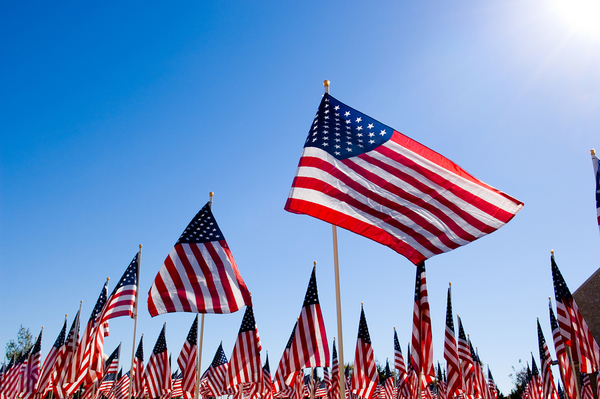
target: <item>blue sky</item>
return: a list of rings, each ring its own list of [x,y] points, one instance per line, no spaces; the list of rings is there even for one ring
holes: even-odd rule
[[[323,92],[322,80],[330,79],[332,96],[443,154],[480,179],[526,203],[524,208],[507,226],[475,242],[427,262],[435,357],[443,362],[443,334],[447,285],[452,281],[454,312],[460,314],[467,332],[505,395],[511,390],[510,369],[537,352],[536,316],[551,343],[546,298],[553,295],[549,257],[551,248],[572,292],[598,268],[599,231],[595,220],[594,185],[589,149],[600,146],[600,36],[556,10],[557,1],[534,0],[497,2],[457,1],[307,2],[45,2],[0,2],[0,282],[0,343],[14,339],[21,323],[35,334],[44,326],[43,353],[47,353],[68,314],[70,323],[82,299],[85,321],[107,276],[114,285],[143,243],[139,334],[144,332],[147,357],[165,320],[168,347],[176,359],[195,315],[173,314],[150,318],[146,305],[147,293],[157,271],[184,228],[214,190],[214,213],[253,297],[257,325],[274,369],[301,308],[313,261],[317,261],[317,281],[330,342],[336,335],[331,226],[312,218],[283,211],[304,141]],[[376,357],[381,362],[393,357],[393,326],[404,348],[410,338],[415,268],[409,261],[385,247],[345,231],[339,231],[345,359],[353,359],[361,301],[364,305]],[[243,313],[207,316],[202,364],[206,368],[221,340],[229,357]],[[128,369],[134,322],[124,318],[112,320],[106,353],[123,341],[123,365]]]

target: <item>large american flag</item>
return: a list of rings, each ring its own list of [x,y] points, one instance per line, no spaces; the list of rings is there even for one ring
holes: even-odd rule
[[[425,263],[423,262],[417,265],[416,272],[415,297],[413,317],[413,324],[411,346],[411,353],[413,357],[415,371],[418,375],[422,375],[424,383],[431,383],[435,378],[435,372],[433,364],[433,348],[430,311],[426,281]]]
[[[551,257],[552,272],[557,309],[558,321],[560,331],[563,336],[563,341],[569,345],[569,340],[574,360],[580,364],[580,372],[585,373],[592,373],[600,369],[600,349],[581,314],[575,301],[571,294],[561,273],[554,259],[554,252]]]
[[[480,181],[443,156],[387,126],[325,94],[320,105],[306,141],[285,209],[291,212],[306,214],[347,229],[390,247],[416,264],[434,255],[449,251],[494,231],[508,222],[524,206],[521,202]]]
[[[222,347],[222,343],[220,343],[212,362],[208,369],[203,374],[200,394],[204,397],[217,397],[223,395],[226,377],[227,375],[229,364]]]
[[[540,359],[540,364],[543,387],[543,399],[559,399],[558,396],[551,368],[552,362],[550,353],[538,318],[537,322],[538,344]]]
[[[362,398],[370,398],[377,386],[379,379],[372,346],[364,311],[361,305],[361,312],[358,333],[352,377],[351,385],[351,389],[353,393]]]
[[[291,346],[287,363],[283,365],[284,376],[288,376],[293,373],[303,368],[314,367],[326,367],[330,366],[329,355],[330,357],[324,322],[319,301],[316,280],[316,265],[312,271],[302,308]]]
[[[198,336],[198,316],[197,314],[182,348],[179,356],[177,360],[178,365],[181,370],[182,376],[181,389],[193,396],[195,391],[197,364],[197,352],[198,348],[197,344]]]
[[[137,283],[139,272],[139,253],[134,257],[108,299],[102,313],[101,322],[103,323],[112,318],[123,316],[128,316],[135,318]]]
[[[447,396],[451,398],[464,392],[463,381],[463,377],[461,369],[454,327],[451,297],[451,287],[448,288],[445,334],[444,349],[444,359],[446,360],[447,376]]]
[[[262,375],[262,367],[260,353],[262,348],[255,320],[252,306],[248,306],[245,312],[229,363],[229,370],[226,378],[225,389],[236,388],[239,384],[251,382],[260,383]]]
[[[182,234],[159,271],[149,292],[148,301],[149,312],[153,317],[159,314],[174,312],[212,313],[230,313],[238,311],[243,305],[251,305],[250,294],[242,278],[226,241],[212,213],[210,201],[198,212]]]
[[[167,348],[165,333],[166,327],[166,322],[163,326],[146,367],[145,378],[145,383],[148,394],[150,398],[155,398],[171,392],[172,387],[170,363]]]
[[[577,395],[575,385],[576,384],[574,371],[571,367],[569,357],[566,350],[566,346],[556,318],[552,308],[552,304],[549,297],[549,314],[555,350],[558,364],[560,371],[560,375],[568,397],[570,399],[575,399]]]
[[[145,390],[144,368],[143,349],[143,334],[141,335],[137,349],[135,353],[133,367],[132,366],[133,380],[131,386],[131,393],[132,397],[139,398],[143,398]]]
[[[600,159],[597,158],[595,150],[592,149],[591,152],[594,171],[596,187],[596,199],[597,217],[597,221],[600,228]]]
[[[62,328],[58,336],[46,357],[42,367],[38,381],[35,389],[36,397],[41,398],[45,397],[46,394],[50,385],[52,375],[55,370],[55,366],[57,363],[58,356],[60,349],[63,345],[65,340],[67,324],[66,316]]]

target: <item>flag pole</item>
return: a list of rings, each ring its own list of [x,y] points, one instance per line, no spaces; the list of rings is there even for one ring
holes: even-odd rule
[[[201,319],[200,332],[198,335],[198,349],[196,377],[196,386],[194,399],[199,399],[200,382],[201,374],[201,364],[203,341],[203,337],[205,317],[205,313],[201,313]],[[209,207],[212,212],[212,210],[214,192],[211,191],[209,194]]]
[[[339,351],[338,355],[340,364],[338,377],[340,384],[340,398],[345,398],[345,382],[343,378],[345,365],[344,360],[342,326],[341,303],[340,283],[339,272],[338,243],[337,245],[337,230],[336,225],[332,224],[333,247],[334,257],[335,286],[336,290],[337,327],[339,339],[338,343]],[[325,94],[329,94],[329,90],[330,80],[323,80]]]
[[[128,390],[128,394],[127,398],[131,398],[135,371],[134,370],[135,348],[136,337],[138,305],[139,300],[140,280],[141,260],[141,256],[142,244],[139,244],[139,248],[137,258],[137,269],[136,290],[134,310],[134,321],[133,338],[132,349],[130,375],[130,385]]]

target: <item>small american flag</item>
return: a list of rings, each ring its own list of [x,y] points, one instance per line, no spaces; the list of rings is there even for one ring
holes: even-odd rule
[[[379,378],[377,370],[369,333],[363,307],[361,305],[361,312],[358,333],[357,344],[355,354],[354,367],[352,375],[351,388],[353,393],[362,398],[370,398],[377,386]]]
[[[324,322],[319,301],[316,280],[316,267],[313,268],[305,296],[303,305],[289,352],[288,363],[283,365],[284,376],[287,376],[303,368],[314,367],[327,367],[330,365],[329,358],[330,357]]]
[[[394,399],[393,395],[394,387],[394,379],[391,371],[389,366],[389,362],[386,358],[386,364],[384,378],[385,378],[383,386],[385,395],[384,394],[384,399]]]
[[[196,215],[182,234],[159,271],[149,292],[148,301],[148,308],[152,317],[165,313],[176,312],[211,313],[234,313],[245,305],[251,305],[250,294],[242,278],[226,241],[212,213],[210,203],[207,203]]]
[[[133,372],[132,396],[136,398],[143,398],[145,390],[144,368],[143,349],[143,335],[141,335],[139,343],[134,357]]]
[[[415,297],[413,317],[413,325],[411,345],[411,352],[414,362],[414,368],[417,375],[422,375],[424,383],[431,383],[435,378],[435,372],[433,364],[433,350],[430,311],[426,281],[425,264],[423,262],[417,265],[416,272]]]
[[[284,350],[274,377],[273,385],[274,387],[274,392],[277,393],[284,391],[289,391],[290,393],[292,388],[295,383],[295,376],[290,376],[286,374],[286,365],[289,364],[290,349],[295,335],[295,332],[297,328],[298,322],[296,321],[293,328],[292,332]]]
[[[261,383],[262,367],[260,353],[262,348],[255,320],[252,306],[248,306],[245,312],[234,348],[229,363],[229,368],[225,385],[225,390],[236,388],[239,384],[250,382]]]
[[[135,318],[137,283],[139,272],[139,253],[134,257],[108,299],[102,313],[101,320],[101,324],[112,318],[123,316],[128,316]]]
[[[458,352],[457,344],[455,336],[451,297],[451,286],[448,291],[446,319],[444,349],[444,358],[446,361],[448,383],[447,384],[447,394],[449,398],[451,398],[456,395],[460,395],[464,390],[463,385],[463,379]]]
[[[62,386],[70,367],[70,363],[72,362],[78,347],[80,323],[80,309],[74,318],[65,342],[59,351],[57,358],[55,370],[52,376],[53,384],[54,382],[53,392],[56,397],[62,399],[67,395]]]
[[[44,361],[36,387],[35,391],[36,393],[36,397],[43,398],[46,394],[50,385],[51,377],[55,370],[60,349],[64,344],[66,333],[67,323],[66,316],[62,328],[58,336]]]
[[[34,394],[36,386],[37,385],[40,373],[41,355],[41,344],[43,329],[42,329],[28,357],[27,365],[23,371],[23,376],[22,380],[21,393],[20,397],[24,399],[28,398]]]
[[[559,328],[565,342],[569,345],[569,340],[575,362],[579,362],[581,373],[591,373],[600,370],[600,349],[597,343],[593,337],[575,302],[557,265],[554,258],[554,252],[551,257],[552,272],[557,309]]]
[[[218,348],[211,364],[203,375],[202,380],[205,384],[201,384],[201,395],[204,397],[217,397],[222,395],[224,391],[225,382],[229,366],[228,362],[222,347],[222,342]]]
[[[172,388],[170,364],[167,349],[166,339],[165,335],[166,331],[166,323],[165,323],[160,333],[149,360],[146,368],[145,379],[145,383],[148,394],[150,398],[155,398],[170,393]]]
[[[580,376],[580,385],[582,388],[581,399],[594,399],[594,396],[591,384],[590,374],[585,373],[581,373]]]
[[[464,380],[464,387],[467,395],[473,395],[473,388],[475,369],[469,343],[465,334],[462,322],[459,316],[457,314],[457,319],[459,330],[458,343],[458,353],[461,364],[462,373]]]
[[[173,389],[171,393],[171,397],[174,398],[178,397],[182,397],[184,396],[184,392],[182,388],[182,384],[183,378],[182,373],[178,370],[171,375]]]
[[[195,391],[197,364],[197,353],[198,345],[197,347],[198,333],[198,314],[196,316],[185,341],[177,361],[182,374],[181,389],[189,394],[193,396]]]
[[[109,399],[127,399],[129,391],[130,385],[130,376],[128,372],[119,378],[113,389],[110,394]],[[121,372],[118,374],[122,374]]]
[[[497,399],[498,397],[498,391],[494,380],[488,365],[488,385],[491,399]]]
[[[265,399],[273,399],[273,390],[269,363],[268,352],[267,354],[265,363],[262,370],[262,380],[260,390],[260,394],[259,396]]]
[[[417,264],[432,256],[449,251],[492,232],[506,224],[524,206],[521,202],[480,181],[446,158],[391,128],[325,94],[322,100],[308,135],[285,208],[291,212],[309,215],[357,233],[391,248]]]
[[[334,339],[332,347],[332,362],[331,377],[332,375],[331,387],[329,395],[329,399],[340,399],[340,373],[339,362],[336,348],[335,341]]]
[[[409,389],[407,369],[398,340],[396,329],[394,327],[394,368],[398,371],[397,388],[397,393],[400,397],[405,398],[409,398]]]
[[[542,379],[543,395],[543,399],[559,399],[557,393],[551,368],[552,362],[551,356],[538,319],[537,321],[538,343],[539,349],[541,373]]]
[[[445,377],[442,373],[442,370],[440,365],[438,361],[437,368],[437,379],[436,383],[437,387],[437,395],[438,399],[446,399],[449,397],[450,399],[454,396],[452,395],[448,395],[447,384]]]
[[[566,349],[560,329],[552,308],[551,300],[549,298],[549,313],[554,345],[558,363],[560,370],[560,375],[566,390],[568,398],[576,398],[575,382],[575,378]]]

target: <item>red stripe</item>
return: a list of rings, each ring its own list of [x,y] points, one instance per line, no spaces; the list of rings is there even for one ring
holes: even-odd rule
[[[228,297],[233,295],[226,288],[227,283],[228,285],[227,276],[224,269],[224,265],[219,255],[213,246],[218,244],[214,242],[207,242],[205,247],[216,266],[216,272],[220,278],[220,283],[227,297],[226,301],[222,305],[220,296],[213,278],[213,272],[207,270],[207,273],[211,273],[210,280],[207,279],[207,283],[209,290],[210,296],[213,302],[214,313],[224,313],[228,308],[228,303],[232,302],[232,298]]]
[[[192,304],[196,305],[196,309],[200,309],[198,305],[204,306],[202,291],[198,279],[197,273],[190,261],[182,244],[177,244],[174,248],[177,253],[179,262],[183,266],[183,270],[177,270],[179,282],[175,284],[178,298],[182,301],[183,311],[188,312],[193,312]],[[185,274],[193,290],[194,298],[191,302],[187,297],[187,289],[183,283],[180,274]],[[190,248],[194,254],[195,245],[196,244],[188,244],[188,248]],[[200,261],[197,256],[195,260]]]
[[[207,248],[208,244],[201,244],[191,243],[189,246],[199,266],[201,271],[200,275],[197,274],[197,271],[193,271],[193,274],[188,274],[188,278],[193,282],[196,306],[199,312],[206,311],[207,309],[206,301],[212,301],[212,308],[219,308],[218,299],[215,307],[214,288],[215,286],[211,269],[209,265],[206,262],[202,254],[200,247]],[[209,293],[204,293],[198,280],[203,277],[205,279],[204,283]]]
[[[156,280],[161,283],[162,287],[160,287],[157,283],[157,287],[160,298],[164,304],[167,312],[174,312],[179,310],[175,305],[171,299],[170,294],[159,273]],[[184,287],[175,264],[170,253],[165,260],[163,265],[166,269],[167,273],[171,279],[173,284],[177,287]],[[188,302],[185,297],[179,299],[183,301],[181,306],[189,311],[191,309]],[[177,253],[175,251],[174,257]]]

